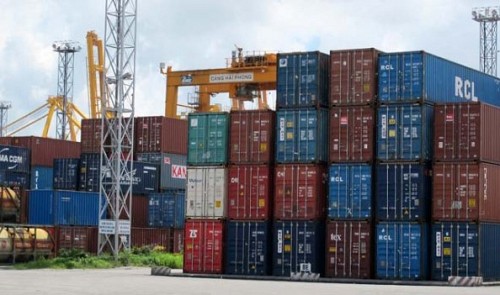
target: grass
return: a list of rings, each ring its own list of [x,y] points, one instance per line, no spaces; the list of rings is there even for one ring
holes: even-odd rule
[[[175,269],[182,268],[183,262],[182,254],[175,254],[144,248],[134,249],[120,253],[116,261],[112,256],[106,255],[96,256],[76,250],[62,251],[58,257],[51,259],[40,258],[34,261],[15,264],[13,268],[20,269],[40,269],[44,268],[59,269],[103,269],[126,266],[146,267],[157,266],[163,266]]]

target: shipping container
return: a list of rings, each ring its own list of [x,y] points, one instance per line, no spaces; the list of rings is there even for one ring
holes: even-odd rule
[[[287,164],[285,165],[276,165],[275,170],[274,216],[275,219],[282,220],[312,220],[325,218],[325,210],[327,199],[327,168],[321,165],[307,164]]]
[[[42,258],[52,258],[55,253],[55,244],[54,229],[53,227],[49,227],[26,225],[12,225],[0,224],[0,262],[9,262],[13,263],[20,262],[24,262],[35,259]]]
[[[407,161],[413,161],[417,160],[424,161],[428,161],[432,159],[432,144],[433,136],[432,129],[433,125],[434,107],[429,105],[421,105],[402,104],[398,105],[387,105],[378,107],[377,140],[377,158],[382,161],[392,160]]]
[[[6,187],[0,186],[0,222],[4,222],[17,223],[20,221],[20,216],[22,208],[21,207],[21,196],[24,190],[15,187],[9,188],[11,187]]]
[[[500,222],[500,166],[487,163],[461,162],[446,162],[433,164],[433,185],[432,218],[436,221],[479,221]]]
[[[30,162],[31,166],[41,166],[52,167],[54,158],[74,158],[80,156],[81,147],[79,142],[70,141],[57,139],[31,136],[25,137],[14,137],[12,141],[12,145],[26,148],[31,150]]]
[[[431,183],[432,179],[430,168],[426,164],[410,163],[396,163],[392,164],[380,164],[376,166],[376,216],[377,220],[386,221],[428,221],[430,217],[432,187]]]
[[[130,164],[133,167],[131,172],[132,176],[131,183],[132,181],[132,192],[135,194],[146,194],[151,193],[158,192],[159,179],[160,175],[159,171],[159,167],[155,164],[134,161],[132,165],[129,161],[128,164],[128,168],[130,171]],[[127,177],[123,177],[122,182],[122,190],[126,191],[128,188],[127,182],[131,181]],[[104,179],[107,183],[111,183],[111,178],[110,173],[106,173],[106,178]]]
[[[248,111],[234,111],[230,113],[229,160],[230,163],[236,163],[261,164],[272,163],[274,160],[274,152],[275,112],[271,110],[252,110]]]
[[[365,49],[339,50],[330,51],[330,106],[345,105],[365,105],[374,103],[376,99],[378,82],[377,77],[378,59],[379,51],[373,48]]]
[[[366,221],[331,221],[327,223],[326,240],[325,276],[335,278],[345,278],[370,279],[372,276],[372,228],[370,223]]]
[[[140,228],[149,226],[149,197],[142,195],[138,195],[134,193],[132,196],[132,201],[131,222],[131,226]],[[127,219],[126,214],[121,217],[123,219]]]
[[[375,113],[374,108],[367,106],[352,106],[348,107],[333,107],[330,111],[329,146],[330,148],[329,156],[330,162],[372,162],[374,155],[374,141],[375,119]]]
[[[102,120],[100,119],[83,119],[81,122],[81,153],[101,153]]]
[[[228,218],[236,220],[263,220],[270,219],[272,215],[273,191],[272,175],[273,171],[272,167],[268,165],[230,165],[228,169]]]
[[[372,195],[372,166],[368,164],[334,164],[329,167],[328,210],[328,218],[333,219],[362,219],[367,220],[373,218],[372,209],[374,199]]]
[[[25,189],[28,189],[30,185],[30,174],[27,172],[19,172],[7,170],[4,171],[0,170],[0,186],[11,187],[17,187]]]
[[[151,227],[161,227],[176,228],[176,229],[184,227],[185,211],[185,190],[169,190],[161,193],[149,194],[148,197],[149,202],[148,205],[148,212],[149,217],[148,224]]]
[[[84,252],[93,254],[97,254],[98,240],[98,228],[96,227],[63,226],[55,228],[56,248],[57,253],[60,254],[64,251],[75,250],[79,250]]]
[[[323,222],[315,221],[276,221],[273,225],[273,276],[284,276],[289,277],[291,273],[302,272],[307,272],[320,274],[324,274],[324,240],[325,230]]]
[[[0,145],[0,171],[10,171],[24,173],[29,173],[30,169],[30,150],[26,148],[19,147],[6,145]]]
[[[184,229],[182,228],[179,228],[171,230],[171,232],[173,235],[173,245],[171,249],[171,252],[176,253],[183,253],[184,249]]]
[[[422,51],[414,51],[412,52],[386,53],[379,54],[379,99],[381,103],[412,102],[441,103],[452,103],[472,101],[480,101],[490,104],[500,106],[498,98],[500,94],[500,79],[476,70],[458,64]]]
[[[80,158],[67,158],[65,159],[55,159],[53,166],[53,188],[63,190],[77,190],[78,186],[80,163]]]
[[[224,262],[223,256],[224,254],[224,238],[225,232],[224,225],[224,221],[220,220],[203,220],[187,220],[185,224],[184,237],[183,273],[206,273],[221,274],[225,271],[223,270]]]
[[[329,62],[329,55],[316,51],[310,52],[279,53],[277,58],[278,62],[276,89],[276,109],[303,107],[324,107],[328,106],[329,73],[330,69]]]
[[[223,165],[227,164],[228,158],[228,143],[229,113],[190,113],[188,119],[188,156],[187,161],[188,165]]]
[[[164,153],[141,153],[136,156],[138,161],[156,164],[160,166],[160,181],[159,185],[160,189],[186,189],[186,166],[187,156],[185,155],[174,154]]]
[[[500,280],[500,253],[498,250],[498,244],[500,240],[500,223],[482,223],[450,222],[445,222],[441,223],[434,223],[432,227],[432,280],[448,280],[449,276],[471,277],[476,276],[483,277],[484,281]]]
[[[328,109],[314,109],[306,108],[304,109],[288,109],[277,111],[276,137],[276,162],[281,163],[303,163],[324,162],[328,161]]]
[[[423,224],[406,222],[382,222],[376,225],[377,236],[376,241],[376,278],[381,279],[406,280],[424,280],[428,279],[429,269],[429,251],[428,228],[427,224]]]
[[[53,189],[53,168],[51,167],[37,166],[32,166],[31,168],[30,181],[30,190],[36,190],[40,189],[45,190],[49,190]]]
[[[40,225],[64,225],[87,226],[97,226],[99,213],[99,193],[92,193],[72,191],[40,190],[33,190],[28,192],[28,223]]]
[[[223,218],[227,217],[227,168],[204,166],[198,166],[196,167],[189,167],[187,171],[188,180],[187,178],[186,204],[186,218]]]
[[[271,257],[272,251],[270,238],[271,232],[270,222],[266,221],[228,221],[227,226],[225,249],[225,273],[233,275],[270,275]]]
[[[163,229],[155,228],[147,228],[131,227],[131,237],[130,246],[133,248],[146,248],[162,250],[166,252],[171,252],[171,229],[161,228]]]
[[[97,153],[83,153],[80,158],[79,181],[79,191],[100,192],[100,183],[101,155]]]
[[[187,155],[187,140],[188,136],[187,121],[179,119],[163,117],[164,116],[150,116],[148,117],[135,117],[135,136],[134,140],[135,144],[135,152],[140,153],[169,153]]]
[[[500,108],[484,104],[472,103],[454,104],[436,105],[435,110],[434,133],[434,159],[437,161],[466,161],[475,160],[500,164],[500,136],[498,136],[498,126],[500,126]]]

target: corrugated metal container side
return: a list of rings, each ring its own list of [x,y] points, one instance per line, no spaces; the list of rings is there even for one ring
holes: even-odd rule
[[[186,189],[186,165],[187,157],[186,155],[182,155],[166,153],[141,153],[136,155],[138,161],[146,162],[156,164],[160,166],[160,189]]]
[[[376,216],[377,220],[386,221],[428,221],[430,216],[432,185],[431,170],[427,165],[415,163],[396,163],[392,164],[380,164],[376,166]]]
[[[161,116],[151,116],[149,117],[136,117],[134,122],[135,132],[135,137],[134,141],[135,145],[135,152],[144,153],[169,153],[187,155],[187,135],[188,137],[187,121],[179,119],[169,118]]]
[[[479,276],[488,281],[500,279],[500,270],[497,265],[500,265],[500,254],[498,250],[498,243],[500,240],[500,223],[482,223],[450,222],[444,222],[442,223],[434,223],[432,227],[432,280],[448,280],[448,276]]]
[[[332,164],[329,169],[328,218],[333,219],[362,219],[367,220],[373,217],[372,209],[374,199],[372,195],[372,165],[366,164]]]
[[[43,166],[52,167],[54,158],[72,158],[79,157],[81,148],[79,142],[75,142],[64,140],[31,136],[26,137],[15,137],[12,141],[12,145],[27,148],[31,150],[31,155],[30,157],[32,166]]]
[[[29,173],[21,172],[9,171],[11,170],[1,171],[0,169],[0,184],[1,186],[10,187],[19,187],[24,189],[28,189],[30,185],[30,175]]]
[[[343,105],[364,105],[374,103],[376,99],[378,82],[377,79],[378,57],[380,51],[373,48],[368,48],[364,49],[340,50],[334,50],[330,51],[330,106]]]
[[[226,165],[228,160],[229,114],[227,113],[190,113],[188,119],[188,157],[187,161],[188,165]]]
[[[24,173],[30,173],[30,149],[6,145],[0,145],[0,171],[10,171]]]
[[[330,109],[329,145],[330,149],[329,156],[330,162],[372,162],[374,157],[374,141],[375,119],[375,109],[369,106],[351,106],[349,107],[334,107]]]
[[[132,196],[132,210],[131,223],[132,227],[149,227],[149,200],[148,196],[140,195],[136,195],[135,192]],[[124,214],[123,218],[126,219],[126,217]]]
[[[38,190],[34,190],[28,192],[28,221],[30,224],[51,225],[66,225],[89,226],[98,226],[99,194],[93,193],[70,191]]]
[[[79,190],[82,191],[99,192],[100,188],[99,186],[100,180],[100,173],[101,165],[100,154],[96,153],[85,153],[81,155],[80,161],[79,178]]]
[[[273,276],[284,276],[289,277],[292,272],[299,272],[303,271],[308,272],[322,274],[324,273],[324,240],[325,230],[323,222],[315,221],[277,221],[273,223]]]
[[[327,178],[328,176],[326,167],[321,165],[307,164],[288,164],[284,165],[276,165],[275,170],[274,216],[275,219],[282,220],[309,220],[324,219],[327,199]]]
[[[436,221],[477,221],[500,222],[500,184],[500,166],[487,163],[461,162],[445,162],[441,163],[435,163],[433,169],[433,185],[432,218]]]
[[[184,249],[184,229],[182,228],[180,229],[175,229],[171,230],[173,233],[173,243],[172,252],[175,253],[183,253]]]
[[[251,110],[249,111],[234,111],[230,113],[229,162],[234,163],[265,164],[274,162],[274,150],[275,112],[271,110]]]
[[[263,220],[270,219],[272,215],[273,191],[272,193],[273,175],[272,177],[273,170],[271,166],[267,165],[230,165],[228,169],[228,218],[236,220]]]
[[[30,188],[31,190],[35,190],[42,189],[42,190],[53,189],[53,167],[33,166],[31,167],[30,182]]]
[[[325,276],[335,278],[349,278],[370,279],[372,276],[372,236],[372,227],[370,223],[366,221],[331,221],[327,223],[326,242]]]
[[[55,159],[53,167],[54,167],[53,174],[53,189],[72,190],[77,190],[78,186],[80,163],[80,158],[69,158],[65,159]]]
[[[276,109],[284,108],[305,107],[324,107],[328,106],[328,98],[329,76],[330,69],[329,62],[329,55],[316,51],[311,52],[279,53],[277,58],[278,62],[276,89]]]
[[[84,252],[93,254],[97,254],[98,238],[98,227],[84,227],[64,226],[62,227],[56,227],[55,232],[56,246],[56,250],[59,255],[62,250],[80,250]]]
[[[271,233],[270,222],[264,221],[228,221],[227,226],[225,249],[225,273],[235,275],[270,275],[271,271],[271,258],[272,250],[270,241]]]
[[[434,133],[434,159],[437,161],[461,161],[476,160],[495,163],[500,163],[500,137],[498,134],[498,126],[500,126],[500,108],[488,105],[475,103],[463,103],[459,104],[454,104],[436,105],[435,110]]]
[[[171,229],[148,228],[132,227],[131,230],[131,248],[140,248],[144,247],[161,249],[167,252],[171,252]]]
[[[187,220],[185,224],[184,237],[184,245],[183,268],[183,273],[207,273],[222,274],[224,271],[224,236],[225,234],[224,221],[220,220]]]
[[[81,122],[81,153],[101,153],[101,134],[102,128],[101,124],[102,124],[101,119],[83,119]]]
[[[448,103],[475,101],[480,101],[490,104],[499,106],[500,86],[500,79],[495,77],[422,51],[379,54],[379,99],[382,103],[407,102]]]
[[[390,160],[409,161],[419,160],[422,161],[427,161],[432,159],[433,137],[432,131],[434,115],[434,107],[429,105],[422,105],[401,104],[393,105],[379,106],[378,110],[377,137],[377,158],[382,161]]]
[[[133,177],[132,181],[133,185],[132,189],[134,194],[146,194],[156,192],[158,192],[160,176],[160,169],[158,165],[149,163],[134,161],[132,173],[133,173]]]
[[[376,243],[376,278],[381,279],[412,280],[424,280],[428,279],[429,269],[429,255],[428,225],[424,224],[405,222],[384,222],[377,224],[376,229],[377,234]]]
[[[182,228],[184,227],[185,211],[185,190],[169,190],[161,193],[151,194],[148,195],[149,203],[149,221],[148,223],[150,227],[161,227]]]
[[[188,167],[187,172],[188,179],[187,180],[186,203],[186,218],[223,218],[227,217],[227,168],[213,167],[205,167],[199,166],[197,167]]]
[[[329,111],[326,109],[314,109],[307,108],[303,109],[288,109],[277,111],[276,137],[276,162],[281,163],[300,163],[327,162],[329,156],[328,151],[328,135]]]

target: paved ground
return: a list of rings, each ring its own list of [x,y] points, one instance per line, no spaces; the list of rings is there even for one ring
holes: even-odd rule
[[[400,286],[380,285],[317,283],[262,281],[218,279],[150,276],[150,268],[123,268],[108,270],[32,270],[22,271],[5,268],[0,268],[0,294],[14,295],[19,294],[38,294],[63,295],[72,294],[80,295],[87,294],[109,294],[126,295],[130,294],[185,295],[304,295],[312,294],[317,295],[345,294],[350,295],[364,294],[371,295],[391,295],[414,294],[439,295],[450,294],[456,295],[465,294],[469,295],[500,294],[500,286],[467,288],[459,287]]]

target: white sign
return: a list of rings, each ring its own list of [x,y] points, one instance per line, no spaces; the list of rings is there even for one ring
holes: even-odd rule
[[[218,83],[239,82],[244,82],[253,81],[254,77],[252,72],[249,72],[245,73],[224,74],[213,74],[209,76],[209,82],[212,83]]]
[[[119,220],[118,223],[118,234],[121,235],[130,235],[131,229],[131,224],[129,220]]]
[[[99,233],[102,234],[115,234],[115,221],[111,220],[100,220],[99,225]]]

